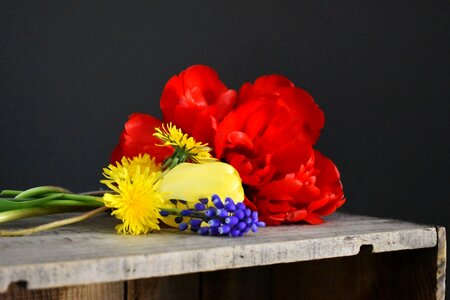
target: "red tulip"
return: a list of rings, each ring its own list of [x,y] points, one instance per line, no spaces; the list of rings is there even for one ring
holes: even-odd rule
[[[325,157],[319,152],[310,148],[302,153],[304,161],[295,173],[290,173],[279,179],[276,179],[256,190],[253,196],[253,201],[260,214],[260,219],[271,225],[277,225],[283,223],[293,223],[301,221],[305,221],[311,224],[319,224],[323,222],[322,217],[330,214],[345,203],[339,172],[331,160]]]
[[[311,95],[307,92],[299,87],[295,87],[293,83],[286,77],[278,75],[268,75],[257,78],[253,84],[249,83],[243,84],[239,91],[238,100],[238,107],[250,101],[257,100],[261,100],[267,102],[277,102],[280,106],[284,106],[289,120],[295,119],[294,121],[299,122],[296,127],[300,126],[299,130],[300,138],[308,142],[313,145],[317,140],[324,125],[324,115],[322,111],[315,102]]]
[[[260,213],[262,220],[269,224],[292,223],[304,220],[313,224],[321,222],[320,216],[331,213],[339,206],[343,204],[343,194],[337,170],[332,162],[313,150],[312,145],[316,142],[324,123],[323,113],[307,92],[294,86],[286,77],[271,75],[258,78],[253,85],[247,83],[240,89],[237,108],[226,116],[218,128],[215,140],[215,149],[217,157],[234,166],[241,176],[248,201],[253,203]]]
[[[208,144],[212,146],[214,141],[214,137],[218,124],[224,117],[235,106],[236,100],[236,91],[227,88],[219,78],[217,73],[213,69],[203,65],[194,65],[181,72],[180,74],[172,77],[167,83],[162,93],[160,104],[164,122],[171,122],[188,134],[192,136],[198,141]]]
[[[153,136],[156,127],[161,126],[162,122],[158,119],[146,114],[140,113],[133,113],[125,124],[125,128],[121,134],[118,145],[115,148],[111,156],[111,164],[121,160],[123,156],[131,158],[140,154],[144,154],[146,153],[155,158],[156,162],[159,163],[163,162],[166,156],[170,155],[173,150],[167,147],[156,146],[155,144],[160,144],[159,140]]]
[[[262,76],[255,80],[254,84],[248,83],[244,83],[239,91],[239,105],[247,101],[263,96],[268,97],[273,96],[273,98],[276,98],[278,93],[277,91],[281,88],[290,88],[295,86],[289,79],[283,76],[279,75],[265,75],[267,76]]]

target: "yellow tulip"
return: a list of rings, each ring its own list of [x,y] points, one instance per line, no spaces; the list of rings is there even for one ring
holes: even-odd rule
[[[178,165],[164,175],[160,183],[158,190],[166,200],[171,199],[180,199],[195,203],[201,198],[210,198],[213,194],[217,194],[223,199],[230,196],[235,202],[242,202],[244,199],[244,192],[242,186],[241,179],[237,171],[231,165],[220,162],[213,162],[204,164],[182,163]]]
[[[187,201],[187,206],[192,207],[201,198],[211,198],[212,194],[216,194],[222,199],[228,197],[232,198],[236,203],[244,201],[244,193],[240,176],[236,170],[231,165],[220,162],[213,162],[204,164],[182,163],[176,166],[165,174],[161,180],[157,191],[162,195],[168,207],[175,207],[169,200],[172,199],[179,199]],[[167,224],[174,227],[177,227],[171,216],[161,219]]]

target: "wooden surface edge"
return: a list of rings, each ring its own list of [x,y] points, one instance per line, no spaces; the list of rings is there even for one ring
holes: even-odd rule
[[[436,292],[436,299],[441,300],[445,300],[446,280],[446,267],[447,261],[446,256],[447,252],[446,241],[446,231],[445,227],[436,226],[437,238],[437,268],[436,277],[437,281]]]
[[[388,233],[372,233],[359,236],[345,236],[314,240],[306,240],[250,245],[245,245],[207,249],[201,252],[197,250],[185,251],[175,254],[168,253],[164,255],[140,255],[121,257],[106,257],[102,259],[62,262],[16,266],[0,269],[0,277],[11,279],[8,283],[3,282],[0,291],[3,292],[7,289],[10,282],[21,281],[28,281],[28,288],[33,289],[51,288],[72,285],[109,282],[185,274],[200,272],[220,270],[313,260],[337,257],[353,256],[359,253],[361,246],[372,245],[375,252],[385,252],[432,247],[436,246],[437,232],[433,226],[431,231],[427,228],[400,231],[392,235]],[[180,262],[174,266],[173,261]],[[216,257],[211,264],[211,258]],[[445,277],[445,263],[444,265],[444,279]],[[171,266],[170,271],[166,267]],[[31,278],[29,274],[35,274]]]

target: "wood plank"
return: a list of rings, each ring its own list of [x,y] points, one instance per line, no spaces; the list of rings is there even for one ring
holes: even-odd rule
[[[272,299],[272,279],[271,281],[272,266],[266,266],[262,267],[257,267],[237,269],[219,271],[202,273],[201,276],[202,282],[201,299],[228,300],[228,299],[239,300],[267,300]]]
[[[108,283],[87,285],[63,287],[61,288],[46,289],[30,290],[20,284],[11,284],[6,293],[0,293],[0,300],[13,300],[17,299],[24,300],[77,300],[81,299],[92,300],[124,300],[124,282],[118,282],[116,283]]]
[[[436,268],[432,263],[436,256],[436,248],[409,250],[372,254],[369,250],[352,257],[346,257],[279,265],[274,266],[273,281],[275,299],[329,299],[340,300],[348,299],[387,300],[392,299],[419,300],[436,299],[436,281],[435,276]]]
[[[131,280],[127,282],[127,299],[131,300],[150,299],[179,300],[179,299],[188,300],[195,300],[199,299],[200,291],[200,274],[188,274],[186,275],[170,276],[145,279]]]
[[[381,252],[432,247],[437,246],[437,234],[434,226],[420,225],[400,221],[334,213],[325,224],[316,226],[306,225],[294,225],[263,228],[258,234],[252,234],[239,238],[204,237],[187,233],[183,234],[174,229],[163,230],[159,233],[140,236],[131,236],[117,235],[114,230],[115,219],[107,215],[99,216],[82,223],[72,225],[53,231],[26,237],[0,237],[0,292],[5,291],[11,282],[26,281],[30,289],[47,288],[165,276],[293,262],[356,255],[362,245],[373,245],[373,252]],[[55,216],[36,218],[16,223],[16,226],[28,226],[53,220]]]
[[[445,300],[446,273],[447,257],[446,258],[447,253],[446,238],[446,231],[444,227],[437,227],[438,239],[437,251],[436,258],[437,256],[436,263],[436,278],[437,282],[436,289],[436,299],[441,300]]]

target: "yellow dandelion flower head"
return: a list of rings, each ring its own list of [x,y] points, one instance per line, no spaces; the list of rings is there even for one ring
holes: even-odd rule
[[[147,163],[141,166],[142,159],[128,160],[127,168],[120,164],[113,168],[109,167],[108,172],[105,171],[105,175],[108,179],[102,181],[115,193],[106,193],[103,197],[105,206],[113,209],[112,215],[121,220],[122,224],[117,225],[116,229],[118,233],[131,234],[145,234],[160,229],[159,224],[160,211],[159,207],[163,206],[164,202],[162,194],[157,191],[161,177],[161,172],[153,170]]]
[[[103,169],[103,175],[106,179],[100,182],[107,184],[107,182],[113,183],[119,180],[123,180],[128,177],[134,177],[138,169],[143,170],[148,167],[150,172],[157,172],[161,171],[161,165],[156,163],[154,158],[152,158],[147,154],[140,154],[132,158],[123,157],[120,162],[115,165],[111,164],[106,168]]]
[[[161,140],[162,144],[159,144],[159,146],[171,146],[175,148],[175,153],[180,153],[185,158],[180,161],[182,162],[186,160],[196,163],[204,163],[217,161],[217,159],[213,158],[210,153],[212,150],[207,143],[198,142],[192,137],[182,132],[183,131],[170,123],[165,125],[163,124],[160,129],[158,126],[155,130],[154,136]]]

